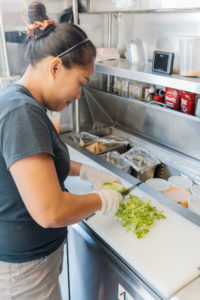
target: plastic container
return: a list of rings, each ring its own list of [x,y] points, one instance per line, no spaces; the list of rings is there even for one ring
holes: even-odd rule
[[[148,60],[147,52],[147,48],[145,44],[141,39],[137,38],[137,39],[132,40],[128,46],[127,51],[127,56],[128,60],[131,64],[138,65],[142,65],[147,64]]]
[[[130,173],[131,166],[130,165],[127,161],[125,161],[121,155],[116,151],[112,151],[102,154],[99,155],[101,158],[107,161],[116,167],[117,167],[128,173]]]
[[[185,207],[188,207],[188,199],[189,199],[191,195],[190,195],[189,191],[182,189],[174,187],[173,187],[171,188],[170,188],[165,191],[165,195],[171,199],[177,202]]]
[[[155,168],[160,162],[155,156],[150,153],[148,149],[132,146],[132,148],[126,152],[122,154],[122,157],[130,164],[132,168],[131,175],[142,181],[146,181],[146,180],[154,177]]]
[[[159,192],[163,192],[169,188],[169,182],[166,180],[158,178],[151,178],[153,179],[148,179],[145,183],[153,188]]]
[[[195,185],[191,187],[190,191],[192,195],[197,195],[195,194],[200,195],[200,185]]]
[[[192,195],[188,200],[188,208],[195,213],[200,215],[200,194],[195,194],[197,195]]]
[[[182,176],[171,176],[170,178],[169,176],[168,182],[169,182],[171,187],[175,187],[187,190],[191,190],[190,189],[192,186],[192,181]]]
[[[180,38],[180,44],[179,42],[180,50],[180,75],[193,77],[200,76],[200,62],[199,58],[200,48],[200,36],[186,36]]]

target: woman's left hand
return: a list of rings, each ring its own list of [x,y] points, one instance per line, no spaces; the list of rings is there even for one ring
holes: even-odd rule
[[[106,171],[100,170],[90,166],[84,164],[81,166],[80,173],[80,178],[84,180],[88,180],[96,190],[100,190],[106,182],[107,183],[115,182],[121,184],[122,184],[120,178],[117,177]]]

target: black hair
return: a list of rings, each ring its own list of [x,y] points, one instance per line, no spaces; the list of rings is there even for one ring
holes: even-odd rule
[[[80,27],[70,23],[55,23],[47,26],[45,30],[42,30],[38,28],[34,30],[34,35],[30,35],[27,42],[26,56],[26,61],[33,66],[42,59],[49,56],[57,56],[66,50],[72,47],[87,38],[87,36],[83,30]],[[96,56],[96,51],[95,47],[89,39],[87,42],[77,47],[72,51],[62,57],[62,61],[64,66],[69,69],[75,65],[80,66],[85,66],[89,64],[93,61]],[[28,24],[33,24],[36,20],[41,22],[49,19],[46,13],[46,8],[42,2],[33,2],[28,6],[27,15],[27,20]]]

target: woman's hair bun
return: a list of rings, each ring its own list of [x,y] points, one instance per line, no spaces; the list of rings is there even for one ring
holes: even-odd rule
[[[36,21],[40,21],[41,22],[49,19],[46,13],[46,9],[44,4],[43,3],[39,1],[34,1],[36,2],[32,2],[28,7],[27,12],[27,20],[28,24],[32,24]]]

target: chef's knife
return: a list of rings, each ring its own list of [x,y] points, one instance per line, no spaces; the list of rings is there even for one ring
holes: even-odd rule
[[[127,189],[122,192],[120,192],[123,197],[130,193],[130,192],[136,188],[144,182],[141,181],[139,182]]]

